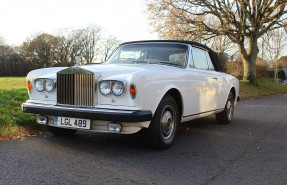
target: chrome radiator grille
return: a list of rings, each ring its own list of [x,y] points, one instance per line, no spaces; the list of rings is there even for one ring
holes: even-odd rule
[[[94,104],[94,88],[95,90],[94,74],[57,74],[57,103],[59,104],[63,104],[81,106],[93,106]]]

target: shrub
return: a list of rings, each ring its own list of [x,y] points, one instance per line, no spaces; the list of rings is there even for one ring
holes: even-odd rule
[[[236,77],[240,79],[242,79],[243,73],[243,63],[241,61],[237,60],[234,62],[227,62],[225,66],[226,70],[226,74],[227,73]]]
[[[238,78],[238,79],[242,79],[244,70],[243,64],[241,59],[237,59],[236,61],[232,62],[227,62],[226,65],[226,73],[230,74]],[[270,77],[269,75],[268,68],[268,64],[266,62],[259,58],[257,58],[256,63],[256,73],[257,77],[261,78],[264,77]]]

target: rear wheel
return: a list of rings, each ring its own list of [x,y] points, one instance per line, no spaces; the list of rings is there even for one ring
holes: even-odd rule
[[[230,123],[231,122],[233,118],[234,108],[234,97],[233,93],[230,92],[226,103],[225,108],[222,112],[216,114],[216,119],[219,123],[226,124]]]
[[[57,136],[61,136],[74,135],[77,131],[78,130],[67,129],[56,127],[51,126],[47,125],[46,128],[47,126],[48,131]]]
[[[178,108],[176,102],[172,96],[168,95],[166,95],[162,100],[159,105],[153,117],[149,127],[146,134],[148,140],[150,145],[154,148],[161,149],[167,148],[171,146],[174,140],[176,134],[177,128],[179,121],[179,117]]]

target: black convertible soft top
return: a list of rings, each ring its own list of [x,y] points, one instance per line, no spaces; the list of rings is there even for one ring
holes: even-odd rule
[[[190,45],[196,47],[201,48],[207,51],[208,51],[210,57],[214,66],[216,71],[223,71],[217,55],[214,51],[205,45],[195,42],[191,41],[175,40],[145,40],[141,41],[137,41],[127,42],[120,44],[120,46],[122,45],[129,44],[140,43],[161,42],[167,42],[182,43]]]

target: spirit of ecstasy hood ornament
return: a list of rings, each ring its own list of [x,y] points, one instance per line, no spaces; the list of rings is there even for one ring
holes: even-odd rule
[[[77,66],[81,65],[80,57],[78,56],[76,56],[76,62],[75,66]]]

